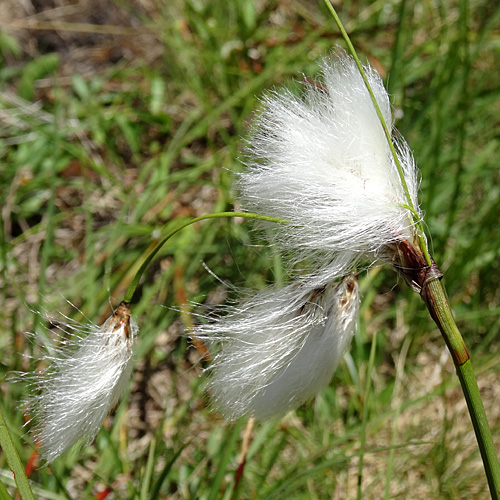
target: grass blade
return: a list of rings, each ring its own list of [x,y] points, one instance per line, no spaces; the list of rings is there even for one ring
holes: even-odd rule
[[[3,414],[0,409],[0,445],[5,455],[10,468],[12,470],[17,487],[22,500],[35,500],[18,453],[15,447],[6,424]]]

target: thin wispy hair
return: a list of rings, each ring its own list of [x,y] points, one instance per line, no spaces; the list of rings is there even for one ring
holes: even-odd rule
[[[345,54],[323,60],[321,77],[315,82],[302,82],[304,89],[300,97],[288,90],[273,91],[263,98],[262,108],[257,115],[247,149],[246,170],[238,176],[237,186],[244,209],[291,221],[291,225],[275,224],[270,239],[291,255],[292,264],[305,258],[313,259],[322,267],[328,262],[338,267],[338,274],[348,272],[357,261],[364,260],[371,264],[386,256],[383,246],[402,239],[412,242],[415,236],[414,224],[403,187],[380,121],[364,82],[353,59]],[[396,134],[392,124],[390,99],[378,73],[369,66],[363,66],[389,130],[393,132],[397,151],[412,202],[421,218],[417,197],[419,181],[414,159],[404,139]],[[336,262],[335,254],[349,252],[350,259]]]
[[[131,318],[128,304],[122,303],[108,319],[100,326],[90,323],[80,323],[67,319],[58,325],[59,332],[52,344],[44,346],[45,353],[40,359],[41,370],[23,375],[31,390],[31,394],[26,402],[25,409],[32,427],[31,431],[43,460],[49,463],[80,441],[84,444],[89,444],[94,438],[111,408],[116,404],[126,388],[129,381],[133,365],[134,344],[138,329],[135,321]]]
[[[227,314],[214,321],[199,325],[191,332],[192,336],[205,342],[212,357],[208,387],[214,406],[226,419],[233,420],[246,415],[261,419],[280,416],[314,396],[321,388],[328,384],[338,364],[350,343],[356,327],[359,299],[357,283],[351,276],[340,282],[318,286],[315,280],[292,283],[281,289],[274,288],[263,290],[234,306],[225,307]]]

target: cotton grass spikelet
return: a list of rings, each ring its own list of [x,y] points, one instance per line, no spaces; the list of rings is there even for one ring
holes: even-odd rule
[[[289,91],[276,91],[264,97],[263,108],[257,117],[248,149],[248,169],[239,175],[238,186],[244,209],[291,221],[292,225],[273,226],[274,238],[285,251],[293,253],[293,261],[314,257],[319,267],[329,263],[339,275],[349,271],[356,262],[363,260],[369,264],[392,257],[386,246],[406,240],[413,246],[416,235],[406,195],[375,108],[354,60],[345,54],[333,59],[325,59],[322,63],[321,82],[306,82],[302,96],[298,97]],[[405,141],[398,137],[396,145],[406,184],[417,216],[421,217],[417,201],[418,177],[413,158]],[[392,130],[391,108],[389,98],[378,72],[365,65],[365,71],[388,128]],[[342,260],[334,259],[342,253]]]
[[[194,336],[203,339],[215,354],[210,370],[212,375],[209,387],[216,407],[226,418],[233,419],[246,415],[262,419],[283,414],[312,396],[329,381],[355,330],[359,299],[357,284],[350,276],[359,265],[390,262],[413,287],[420,281],[416,273],[426,264],[418,243],[419,236],[415,219],[421,219],[417,196],[418,186],[417,170],[408,147],[402,138],[397,139],[396,150],[403,176],[402,180],[371,96],[353,59],[344,54],[335,59],[324,59],[321,82],[305,83],[304,93],[298,97],[289,91],[275,91],[264,98],[262,111],[258,113],[248,147],[247,170],[239,174],[237,186],[244,209],[291,222],[272,226],[271,241],[279,244],[290,260],[291,267],[298,262],[306,261],[312,269],[309,275],[282,289],[263,291],[238,306],[229,308],[228,315],[194,329]],[[378,74],[367,65],[364,69],[387,128],[393,132],[389,97]]]
[[[33,394],[28,401],[27,411],[34,424],[33,432],[34,438],[40,449],[41,458],[50,463],[81,439],[87,445],[93,440],[109,411],[118,400],[126,388],[132,370],[134,343],[138,328],[130,315],[129,304],[122,303],[110,317],[101,326],[70,323],[63,332],[72,336],[68,339],[62,339],[60,345],[41,359],[48,367],[28,376],[33,389]]]
[[[282,289],[264,290],[243,303],[229,309],[229,313],[214,323],[198,326],[192,335],[206,342],[213,357],[209,387],[215,407],[228,419],[233,420],[245,415],[263,419],[282,415],[313,396],[329,382],[338,364],[350,343],[355,330],[359,303],[359,294],[356,280],[349,276],[341,282],[318,287],[316,283],[301,282],[289,285]]]

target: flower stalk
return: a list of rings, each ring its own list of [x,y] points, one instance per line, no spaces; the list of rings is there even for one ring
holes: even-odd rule
[[[423,289],[422,297],[427,306],[430,313],[439,328],[452,356],[456,370],[466,401],[480,451],[492,499],[500,499],[500,467],[487,417],[467,348],[455,322],[445,294],[444,289],[438,278],[432,278]]]
[[[166,234],[144,260],[127,290],[125,295],[124,302],[130,303],[139,284],[141,278],[144,272],[147,268],[158,252],[171,237],[186,227],[200,221],[216,218],[237,217],[247,218],[260,220],[268,222],[279,223],[288,223],[286,220],[248,212],[220,212],[218,213],[213,213],[190,219],[181,223]]]

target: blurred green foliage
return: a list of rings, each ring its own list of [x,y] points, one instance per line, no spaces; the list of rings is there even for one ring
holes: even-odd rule
[[[276,86],[317,74],[317,61],[343,43],[322,2],[214,1],[129,2],[116,0],[100,25],[121,25],[111,14],[118,12],[141,32],[120,35],[44,30],[0,31],[0,322],[1,376],[34,364],[20,355],[38,352],[22,333],[51,327],[34,310],[99,322],[122,296],[136,268],[176,218],[234,209],[233,174],[241,168],[242,140],[261,93]],[[148,272],[132,309],[141,329],[134,383],[91,447],[72,452],[32,475],[35,497],[53,499],[94,498],[108,487],[116,499],[166,498],[279,498],[310,499],[355,497],[359,481],[364,498],[485,498],[487,488],[468,416],[444,344],[419,299],[388,270],[373,270],[362,277],[363,306],[354,344],[328,390],[281,421],[256,424],[238,491],[234,486],[245,421],[227,425],[208,408],[199,376],[204,363],[182,334],[187,319],[178,313],[185,303],[194,311],[236,296],[229,284],[256,289],[285,275],[279,254],[267,247],[250,221],[213,220],[197,224],[173,238]],[[396,125],[413,149],[422,177],[420,198],[435,260],[445,273],[445,283],[460,326],[472,353],[495,436],[500,436],[499,418],[500,240],[499,126],[500,98],[500,6],[487,1],[402,2],[343,2],[337,9],[356,47],[384,77],[393,99]],[[19,406],[25,388],[3,381],[1,406],[25,464],[33,448]],[[93,3],[89,0],[79,6],[91,25]],[[5,459],[0,458],[1,480],[10,485]],[[373,367],[368,361],[375,331],[377,342]],[[357,476],[358,457],[364,455],[362,476]]]

